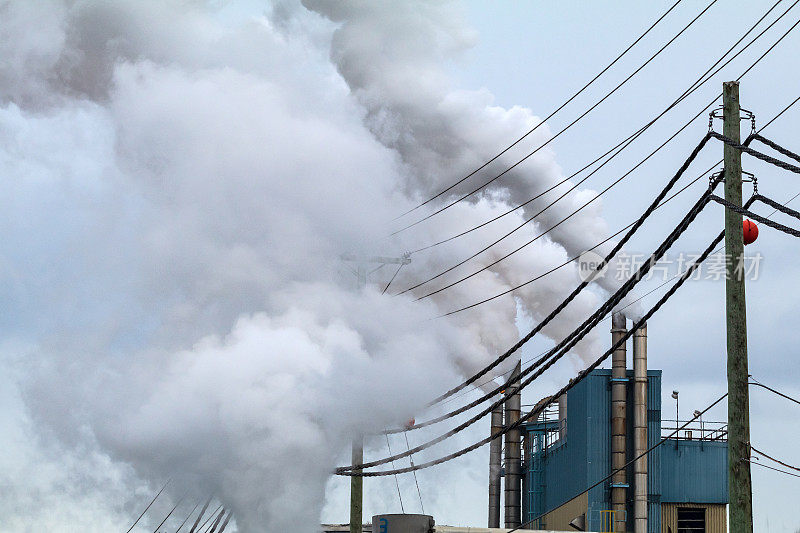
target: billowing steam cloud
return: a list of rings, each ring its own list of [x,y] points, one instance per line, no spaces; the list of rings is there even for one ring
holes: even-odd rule
[[[607,231],[595,206],[509,260],[470,280],[423,302],[380,294],[391,268],[376,271],[367,290],[359,291],[340,254],[397,255],[486,220],[563,177],[551,151],[544,151],[478,197],[419,227],[387,240],[390,219],[470,170],[539,120],[524,108],[497,108],[486,91],[468,92],[452,89],[441,63],[475,40],[451,4],[438,2],[336,1],[281,2],[256,17],[246,4],[191,1],[0,1],[0,164],[4,178],[2,263],[7,322],[3,366],[13,372],[29,416],[26,429],[45,454],[52,445],[84,459],[95,471],[79,480],[83,495],[104,486],[110,517],[84,527],[100,530],[135,515],[133,494],[125,492],[134,476],[156,484],[173,477],[174,497],[187,486],[198,499],[211,492],[234,512],[239,531],[314,531],[323,502],[326,478],[354,432],[379,430],[413,414],[445,384],[484,364],[517,339],[517,313],[539,319],[576,284],[576,272],[567,268],[506,298],[447,319],[427,319],[511,287],[593,245]],[[484,229],[415,257],[392,286],[398,289],[446,267],[524,220],[517,212]],[[44,518],[64,493],[3,503],[4,520],[53,531],[61,525]],[[553,223],[586,197],[586,191],[572,195],[529,227],[454,274],[491,262]],[[590,292],[576,300],[563,320],[545,331],[554,338],[565,333],[597,303]],[[528,216],[555,196],[557,190],[526,210]],[[108,476],[97,475],[97,463],[107,464]],[[2,485],[20,486],[21,480],[10,477]],[[542,127],[530,145],[547,137]]]

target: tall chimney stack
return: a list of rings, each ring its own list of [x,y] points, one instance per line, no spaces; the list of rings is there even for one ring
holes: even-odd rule
[[[490,442],[489,469],[489,499],[488,528],[500,528],[500,504],[501,482],[502,442],[502,437],[498,437]],[[503,428],[503,406],[500,405],[491,412],[491,436],[501,432]]]
[[[611,413],[611,434],[612,470],[616,471],[624,466],[626,462],[626,385],[627,381],[626,362],[626,346],[624,343],[612,353],[612,368],[611,391],[612,398]],[[614,531],[626,531],[626,490],[627,486],[626,473],[624,469],[612,475],[611,492],[612,508],[614,512]],[[626,332],[626,319],[624,314],[615,312],[612,316],[612,344],[618,342]]]
[[[510,529],[521,526],[521,433],[519,429],[506,432],[505,439],[505,527]],[[521,370],[521,361],[514,369],[511,382],[506,390],[505,413],[505,423],[507,427],[519,421],[521,414],[521,396],[518,388],[520,384],[519,377]]]
[[[633,337],[634,385],[634,457],[644,454],[647,448],[647,389],[648,385],[647,370],[647,328],[646,324],[635,331]],[[648,510],[647,506],[648,488],[648,477],[647,456],[643,455],[634,462],[634,533],[647,533]]]

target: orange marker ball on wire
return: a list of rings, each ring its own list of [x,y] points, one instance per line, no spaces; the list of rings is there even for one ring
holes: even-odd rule
[[[757,239],[758,235],[758,228],[754,222],[746,218],[743,222],[743,241],[745,245],[751,244]]]

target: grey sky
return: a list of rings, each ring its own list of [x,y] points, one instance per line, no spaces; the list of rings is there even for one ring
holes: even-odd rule
[[[768,3],[719,0],[704,18],[616,95],[508,180],[490,201],[461,206],[394,240],[383,240],[386,215],[412,206],[414,198],[447,181],[453,168],[466,167],[502,147],[591,76],[669,6],[668,2],[320,2],[191,2],[51,2],[44,7],[21,0],[0,3],[10,22],[0,29],[0,165],[8,182],[1,196],[2,368],[0,482],[4,531],[107,531],[126,524],[173,471],[178,478],[144,522],[142,532],[189,486],[197,499],[213,491],[233,507],[245,528],[278,530],[291,520],[304,524],[347,521],[347,480],[326,477],[332,463],[345,460],[349,434],[390,424],[507,345],[531,321],[514,313],[542,315],[578,281],[568,268],[521,292],[517,303],[508,298],[440,322],[423,319],[500,291],[563,260],[569,250],[626,225],[640,212],[707,129],[705,116],[567,229],[496,269],[426,303],[351,292],[352,276],[332,259],[346,249],[398,253],[494,215],[511,199],[571,173],[639,127],[681,92],[767,8]],[[703,281],[688,284],[649,325],[651,367],[664,369],[664,392],[680,389],[683,416],[715,399],[725,389],[723,283]],[[765,228],[749,251],[763,253],[761,277],[748,285],[751,373],[760,380],[797,397],[795,242]],[[425,509],[441,523],[482,526],[486,515],[487,449],[482,449],[451,463],[418,472]],[[569,203],[600,189],[662,141],[756,57],[799,16],[793,12],[756,45],[569,198]],[[800,94],[796,80],[798,35],[794,34],[742,81],[742,103],[763,122]],[[755,389],[751,403],[753,442],[762,450],[797,464],[797,406]],[[687,0],[623,61],[547,126],[552,133],[634,68],[706,4]],[[757,531],[794,531],[800,524],[793,510],[798,480],[753,468]],[[501,232],[492,227],[416,260],[397,280],[398,287],[445,267]],[[561,387],[608,338],[605,326],[522,397],[527,405]],[[631,253],[649,253],[703,187],[701,182],[655,216],[626,248]],[[798,179],[745,157],[744,169],[758,173],[760,191],[780,201],[800,192]],[[722,225],[720,208],[709,208],[676,247],[677,252],[699,252]],[[366,514],[399,510],[394,479],[367,480]],[[603,297],[600,289],[583,296],[546,335],[557,339]],[[483,438],[489,420],[420,455],[420,461]],[[796,108],[764,133],[796,149]],[[712,142],[689,173],[691,178],[721,157],[721,145]],[[399,479],[407,510],[418,510],[413,477]],[[527,360],[553,344],[539,337],[522,351]],[[368,458],[385,454],[385,440],[369,442]],[[435,429],[409,435],[412,445],[438,433]],[[568,212],[569,205],[558,205],[548,217]],[[513,244],[536,234],[530,227]],[[392,439],[395,454],[406,443]],[[721,408],[709,418],[725,419]]]

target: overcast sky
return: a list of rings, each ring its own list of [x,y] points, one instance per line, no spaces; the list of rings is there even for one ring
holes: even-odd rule
[[[241,531],[275,531],[294,523],[304,532],[315,522],[347,522],[349,479],[328,477],[329,468],[350,458],[346,443],[353,431],[374,431],[416,413],[424,402],[503,349],[579,282],[575,269],[564,269],[521,292],[442,321],[426,319],[504,290],[566,259],[635,220],[708,129],[707,113],[583,214],[512,260],[425,302],[379,294],[393,272],[376,272],[368,291],[359,293],[346,266],[335,259],[342,251],[395,254],[428,244],[495,215],[518,199],[577,170],[650,120],[694,81],[773,3],[721,0],[626,86],[477,202],[461,205],[393,239],[386,239],[387,220],[504,148],[591,78],[674,2],[424,2],[215,2],[0,1],[0,165],[7,184],[0,196],[0,268],[3,310],[0,379],[1,531],[109,531],[126,529],[163,482],[174,480],[139,528],[151,530],[187,490],[180,514],[211,492],[235,512]],[[682,418],[710,403],[726,390],[723,281],[689,282],[649,324],[649,367],[663,370],[663,417],[673,417],[672,389],[680,390]],[[796,241],[763,227],[747,253],[761,257],[759,276],[747,284],[750,371],[757,380],[798,398]],[[800,16],[799,6],[743,55],[661,120],[619,157],[502,250],[511,250],[627,171],[718,94],[723,81],[736,78]],[[482,526],[486,523],[487,446],[457,460],[417,473],[424,510],[445,524]],[[638,66],[708,4],[685,0],[615,67],[510,156],[524,154],[577,116]],[[793,32],[741,82],[741,104],[763,124],[800,94],[796,76],[800,36]],[[798,465],[798,406],[759,388],[751,396],[752,443],[772,455]],[[756,531],[796,531],[798,478],[753,467]],[[518,216],[414,260],[395,280],[401,289],[449,266],[523,220]],[[522,395],[530,405],[563,385],[610,341],[609,321]],[[653,216],[626,248],[629,255],[650,253],[702,190],[705,178]],[[616,286],[611,274],[569,308],[564,318],[521,350],[525,361],[551,346]],[[800,192],[800,180],[744,155],[743,168],[757,175],[760,192],[782,202]],[[709,206],[667,258],[700,252],[722,226],[722,208]],[[401,510],[394,478],[366,479],[364,516]],[[798,105],[763,132],[767,136],[797,151]],[[488,420],[415,458],[418,462],[471,443],[488,433]],[[683,180],[685,184],[721,158],[722,146],[711,141]],[[398,478],[405,511],[422,510],[413,476]],[[368,441],[367,458],[386,455],[386,441]],[[434,429],[409,434],[411,446],[439,433]],[[663,288],[629,309],[635,314],[656,301]],[[637,287],[640,296],[661,282],[656,278]],[[390,443],[395,454],[407,445],[398,435]],[[726,420],[722,405],[705,418]],[[783,1],[769,20],[791,4]]]

